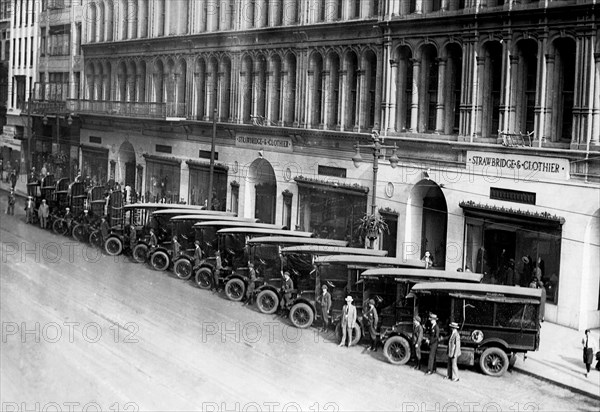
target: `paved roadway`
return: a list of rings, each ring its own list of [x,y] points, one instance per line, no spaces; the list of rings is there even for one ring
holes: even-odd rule
[[[453,383],[443,379],[445,368],[439,368],[437,376],[427,376],[406,366],[398,367],[385,362],[380,352],[373,354],[360,347],[340,348],[329,337],[310,330],[299,331],[277,316],[267,316],[142,265],[101,255],[98,251],[24,223],[23,208],[18,202],[16,217],[1,216],[1,239],[0,316],[2,324],[0,355],[0,397],[3,411],[45,410],[179,411],[184,410],[222,411],[227,410],[308,410],[312,411],[367,410],[419,411],[424,410],[510,410],[596,410],[599,403],[517,372],[499,378],[491,378],[471,370],[461,370],[461,382]],[[6,201],[3,193],[0,209],[4,213]]]

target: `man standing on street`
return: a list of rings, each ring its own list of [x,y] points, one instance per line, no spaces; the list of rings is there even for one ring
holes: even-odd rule
[[[423,339],[423,327],[421,324],[421,318],[417,315],[415,315],[413,321],[413,330],[412,341],[415,352],[416,362],[414,369],[421,370],[421,346]]]
[[[451,335],[448,342],[448,346],[447,350],[448,358],[447,378],[454,382],[459,382],[457,361],[459,356],[461,355],[461,341],[460,336],[458,332],[459,325],[455,322],[451,322],[449,326],[451,329]]]
[[[427,375],[430,375],[436,372],[436,353],[439,340],[439,327],[437,324],[437,315],[431,313],[429,319],[431,324],[429,338],[429,346],[430,352],[429,354]]]
[[[33,223],[33,219],[35,206],[35,203],[32,196],[28,196],[28,198],[25,209],[26,215],[26,223]]]
[[[14,211],[15,199],[14,192],[11,188],[11,190],[9,193],[7,203],[7,207],[6,214],[10,215],[14,215]]]
[[[47,221],[49,214],[49,207],[47,204],[45,199],[43,199],[38,211],[38,215],[40,222],[40,226],[42,229],[46,229]]]
[[[321,315],[323,320],[322,331],[326,332],[329,324],[329,312],[331,308],[332,303],[330,294],[328,291],[327,285],[322,285],[322,294],[317,298],[321,306]]]
[[[110,234],[110,226],[108,223],[106,216],[103,216],[101,220],[100,228],[102,239],[102,244],[104,245]]]
[[[365,332],[368,331],[371,339],[371,346],[367,349],[371,351],[376,351],[378,346],[377,331],[377,326],[379,321],[374,299],[369,299],[366,312],[364,312],[363,317],[365,321]]]
[[[289,273],[287,271],[283,274],[282,297],[283,297],[281,305],[281,309],[285,311],[289,308],[289,306],[292,296],[292,290],[294,289],[294,285]]]
[[[347,304],[343,306],[342,313],[341,325],[342,333],[342,339],[339,346],[345,346],[346,336],[348,336],[348,347],[352,346],[352,332],[357,319],[357,314],[356,307],[352,303],[353,299],[350,295],[345,298]]]

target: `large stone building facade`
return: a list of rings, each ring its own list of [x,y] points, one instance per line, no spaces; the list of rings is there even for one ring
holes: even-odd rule
[[[547,293],[546,319],[576,328],[600,326],[599,234],[600,130],[600,6],[596,0],[279,0],[84,0],[83,54],[85,59],[79,98],[69,101],[69,110],[81,119],[81,169],[99,183],[111,178],[135,188],[144,199],[205,204],[210,195],[216,208],[236,211],[240,214],[359,243],[355,223],[374,203],[388,221],[391,230],[380,237],[378,246],[401,258],[420,258],[428,249],[439,268],[481,271],[486,282],[527,285],[535,272],[541,274]],[[214,135],[217,155],[215,191],[207,193],[210,150]],[[400,160],[396,168],[387,162],[394,150]],[[375,174],[371,164],[376,153],[380,164]],[[357,142],[364,146],[360,151],[361,163],[354,147]]]

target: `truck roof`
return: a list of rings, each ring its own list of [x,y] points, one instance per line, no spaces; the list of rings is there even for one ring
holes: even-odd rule
[[[340,246],[318,245],[314,245],[300,245],[285,247],[281,250],[282,254],[307,253],[312,253],[318,255],[355,255],[378,256],[383,257],[387,256],[388,252],[384,250],[371,249]]]
[[[171,220],[191,220],[198,219],[200,224],[210,219],[210,222],[214,222],[217,218],[220,221],[225,221],[228,223],[237,222],[245,224],[254,223],[258,220],[254,218],[243,218],[235,216],[223,215],[225,216],[216,216],[213,214],[200,213],[194,212],[194,214],[189,214],[185,213],[171,217]]]
[[[425,263],[419,260],[411,259],[403,259],[395,257],[367,256],[355,255],[333,255],[329,256],[320,256],[315,258],[315,264],[342,264],[362,266],[373,267],[384,265],[400,267],[405,267],[424,268]]]
[[[229,212],[224,212],[205,210],[197,208],[197,209],[172,208],[171,208],[165,208],[167,209],[162,209],[154,211],[152,215],[161,215],[176,214],[185,215],[194,214],[210,216],[216,217],[220,217],[224,215],[227,216],[233,216],[230,214],[226,214]]]
[[[414,280],[418,281],[427,280],[439,280],[472,282],[479,283],[484,275],[478,273],[450,271],[430,269],[400,268],[376,268],[374,269],[369,269],[362,273],[360,277],[367,278],[392,278],[399,281],[408,280]]]
[[[331,239],[314,238],[310,238],[294,236],[263,236],[261,237],[257,237],[250,239],[248,243],[252,245],[261,244],[267,244],[290,245],[297,244],[327,247],[342,247],[347,245],[347,241]]]
[[[304,237],[309,238],[313,236],[313,233],[309,232],[274,229],[263,228],[247,227],[240,227],[236,228],[226,228],[222,229],[217,232],[218,234],[239,233],[251,234],[258,235],[272,235],[289,236]]]
[[[250,221],[221,219],[217,220],[216,219],[199,222],[193,225],[197,228],[216,226],[221,226],[224,228],[234,228],[238,227],[247,228],[261,228],[281,230],[285,226],[271,224],[254,222]]]
[[[463,297],[490,297],[495,298],[502,297],[530,299],[541,301],[542,289],[538,289],[523,287],[490,284],[455,282],[433,282],[431,283],[418,283],[412,287],[412,291],[421,292],[425,291],[436,292],[444,292]]]
[[[125,208],[130,209],[140,208],[149,209],[156,209],[160,210],[167,209],[191,209],[200,211],[204,210],[202,207],[193,205],[170,204],[160,203],[132,203],[124,206]],[[219,212],[222,213],[228,213],[226,212]],[[214,212],[213,210],[208,212]]]

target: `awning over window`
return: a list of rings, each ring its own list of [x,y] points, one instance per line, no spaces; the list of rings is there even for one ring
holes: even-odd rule
[[[353,185],[315,179],[306,178],[302,176],[299,176],[294,179],[300,188],[306,188],[312,190],[317,190],[349,194],[354,195],[365,195],[369,193],[369,188],[367,187],[356,184]]]
[[[475,217],[513,223],[534,225],[558,228],[565,223],[565,218],[546,212],[534,212],[527,210],[501,207],[469,201],[463,201],[458,204],[464,211],[465,216],[471,217]]]
[[[174,157],[170,157],[160,156],[148,154],[144,154],[143,157],[147,160],[149,160],[155,162],[168,164],[173,165],[177,165],[181,164],[181,160]]]
[[[103,147],[91,146],[83,144],[80,145],[80,146],[84,152],[92,154],[99,154],[105,156],[109,155],[108,154],[108,149],[107,149]]]
[[[210,169],[210,163],[208,162],[199,161],[195,160],[187,160],[186,163],[187,164],[189,168],[198,169]],[[214,169],[216,170],[223,171],[228,171],[228,166],[219,163],[215,163],[214,165]]]

